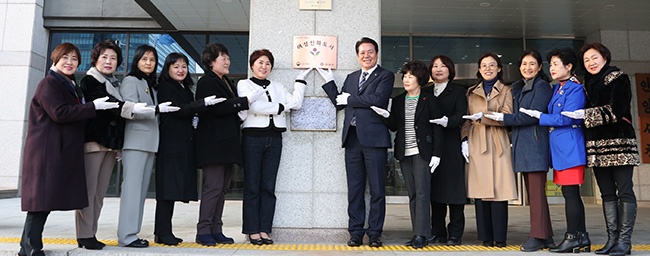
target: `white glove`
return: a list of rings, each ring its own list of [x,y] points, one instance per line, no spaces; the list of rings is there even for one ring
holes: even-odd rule
[[[158,109],[160,113],[176,112],[177,111],[181,109],[179,107],[171,106],[169,106],[173,103],[169,101],[167,102],[165,102],[158,105]]]
[[[342,93],[336,97],[337,106],[338,105],[347,105],[348,103],[348,97],[351,95],[348,93],[344,92]]]
[[[467,141],[463,141],[461,144],[461,152],[463,156],[464,157],[466,162],[469,163],[469,152],[468,143]]]
[[[440,162],[440,157],[434,156],[433,155],[430,161],[429,166],[430,168],[431,166],[430,172],[433,173],[435,172],[435,170],[438,166]]]
[[[334,80],[334,77],[332,72],[330,68],[328,68],[327,72],[324,70],[320,68],[317,69],[321,76],[325,81],[326,83]]]
[[[305,80],[306,77],[310,72],[313,68],[314,67],[307,69],[299,73],[297,77],[296,76],[296,80]]]
[[[504,114],[502,113],[496,112],[492,112],[494,113],[490,113],[483,115],[487,118],[497,121],[503,121],[504,117]]]
[[[94,100],[93,101],[93,105],[94,103],[95,110],[104,110],[118,108],[119,106],[120,105],[116,102],[108,102],[106,101],[110,98],[107,96],[106,96],[102,98],[98,98]]]
[[[577,109],[579,110],[571,111],[562,111],[561,114],[570,118],[575,119],[584,119],[585,117],[585,113],[584,109]]]
[[[147,103],[135,103],[133,107],[133,108],[132,112],[136,114],[144,114],[151,113],[155,112],[155,108],[151,107],[146,107]]]
[[[251,103],[255,101],[264,94],[267,90],[268,89],[264,89],[260,88],[256,90],[250,95],[246,96],[248,99],[249,103]]]
[[[541,112],[536,110],[531,110],[523,108],[520,108],[519,111],[532,117],[539,119],[541,115]]]
[[[381,116],[385,118],[388,118],[390,116],[390,112],[386,110],[375,106],[371,106],[370,108],[375,112]]]
[[[461,117],[464,119],[468,119],[474,121],[478,120],[482,118],[483,114],[482,112],[477,112],[479,113],[476,113],[472,115],[465,115]]]
[[[204,102],[205,106],[209,106],[217,104],[226,100],[226,98],[216,98],[216,96],[214,95],[212,96],[208,96],[204,98]]]
[[[447,127],[448,123],[448,118],[447,116],[443,116],[443,117],[437,119],[433,119],[428,122],[433,123],[439,125],[443,127]]]

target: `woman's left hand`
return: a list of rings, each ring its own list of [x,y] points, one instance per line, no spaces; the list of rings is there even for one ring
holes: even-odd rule
[[[577,109],[579,110],[571,111],[562,111],[561,114],[570,118],[575,119],[585,119],[585,113],[584,109]]]
[[[438,166],[440,162],[440,157],[434,156],[433,155],[430,161],[429,166],[430,168],[431,166],[430,172],[433,173],[435,172],[435,170]]]

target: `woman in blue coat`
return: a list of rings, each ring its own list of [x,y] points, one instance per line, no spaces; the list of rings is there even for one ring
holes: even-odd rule
[[[521,250],[527,252],[536,251],[545,248],[551,248],[555,246],[552,238],[553,234],[548,204],[545,190],[546,186],[547,174],[549,167],[549,145],[547,128],[539,125],[539,120],[523,113],[518,110],[520,108],[531,109],[546,113],[547,106],[553,94],[552,88],[548,82],[548,78],[542,70],[542,58],[539,52],[532,50],[527,50],[522,53],[519,60],[522,79],[513,83],[512,88],[514,110],[512,114],[495,113],[491,114],[485,114],[485,117],[498,121],[503,121],[505,126],[512,126],[511,140],[513,147],[512,153],[514,171],[523,173],[527,195],[530,203],[530,230],[528,240],[521,246]]]
[[[577,66],[577,58],[575,52],[569,48],[552,50],[547,56],[550,66],[550,72],[553,79],[560,82],[554,85],[552,98],[548,105],[548,115],[536,110],[520,109],[520,111],[539,119],[540,125],[549,126],[549,137],[552,166],[554,170],[553,177],[555,183],[562,186],[561,190],[565,201],[565,213],[567,224],[567,231],[563,240],[556,248],[552,248],[550,252],[578,252],[582,250],[589,252],[591,243],[586,230],[584,205],[580,196],[579,186],[584,183],[584,166],[586,162],[586,154],[584,136],[580,120],[575,120],[562,115],[561,111],[572,111],[584,108],[586,97],[583,86],[573,77],[573,72]]]

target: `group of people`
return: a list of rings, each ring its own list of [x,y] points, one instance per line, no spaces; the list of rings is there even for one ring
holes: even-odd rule
[[[570,48],[552,50],[546,57],[554,85],[542,69],[542,55],[534,50],[524,50],[519,59],[521,79],[509,86],[504,84],[501,59],[496,53],[486,52],[477,61],[477,83],[467,89],[453,83],[455,75],[454,63],[449,57],[441,55],[433,57],[428,66],[419,61],[408,61],[400,70],[405,91],[392,99],[391,108],[387,109],[392,88],[393,74],[377,65],[378,51],[377,43],[369,38],[362,38],[355,46],[361,69],[348,75],[340,92],[335,83],[331,71],[318,70],[327,83],[322,87],[339,110],[345,110],[342,145],[345,149],[346,170],[348,187],[349,246],[361,246],[366,234],[371,247],[382,246],[381,236],[385,212],[385,170],[387,148],[391,147],[389,130],[395,131],[394,154],[400,165],[407,187],[413,236],[405,245],[421,248],[431,243],[460,245],[464,227],[464,206],[468,198],[474,200],[478,238],[486,246],[507,247],[508,201],[518,198],[514,173],[522,173],[530,206],[530,236],[520,249],[527,252],[549,248],[551,252],[571,252],[590,251],[591,243],[586,229],[584,205],[580,196],[580,185],[584,183],[584,167],[592,167],[600,190],[607,229],[608,240],[604,247],[596,250],[597,254],[623,255],[631,252],[631,238],[637,207],[632,183],[633,167],[640,164],[631,117],[631,85],[627,75],[611,64],[611,54],[608,48],[599,43],[586,44],[579,53],[586,73],[583,86],[576,77],[575,71],[579,66],[577,54]],[[548,169],[553,169],[553,181],[561,186],[565,204],[567,230],[562,241],[556,246],[545,192]],[[366,228],[364,192],[367,179],[370,191],[370,209]],[[445,223],[448,211],[449,223]]]
[[[388,148],[392,147],[389,130],[396,132],[394,149],[407,185],[413,237],[405,244],[418,249],[432,243],[460,245],[465,225],[464,206],[470,197],[475,203],[478,238],[486,246],[507,246],[508,200],[516,199],[515,172],[522,172],[530,205],[531,234],[520,250],[533,251],[548,248],[555,252],[589,251],[590,245],[579,188],[584,181],[584,166],[593,167],[602,197],[609,241],[595,253],[621,255],[631,252],[630,239],[636,215],[636,202],[632,181],[633,166],[640,164],[630,110],[631,88],[628,76],[611,64],[611,52],[600,43],[587,44],[579,53],[587,72],[583,86],[574,75],[579,61],[572,49],[555,49],[547,55],[554,86],[542,69],[542,56],[535,50],[524,50],[519,60],[522,79],[509,86],[504,84],[501,59],[494,53],[485,53],[478,58],[477,84],[467,89],[454,83],[455,71],[453,60],[441,54],[432,58],[428,66],[419,61],[409,61],[400,69],[405,92],[390,100],[395,75],[377,64],[379,49],[376,40],[364,37],[354,46],[361,69],[349,74],[339,90],[331,70],[317,69],[326,83],[321,86],[337,109],[346,111],[342,134],[348,190],[349,246],[361,246],[367,234],[370,247],[380,247],[385,215],[385,170]],[[248,61],[253,76],[235,83],[228,78],[230,59],[226,46],[212,42],[202,53],[201,60],[206,70],[192,93],[187,58],[182,52],[167,55],[159,78],[156,74],[158,56],[155,48],[145,44],[136,49],[128,75],[121,82],[113,75],[122,62],[122,49],[111,40],[99,42],[91,51],[91,67],[77,86],[74,75],[81,59],[78,47],[66,42],[54,48],[51,58],[53,64],[47,76],[39,84],[30,105],[22,175],[22,210],[27,212],[19,255],[43,255],[42,233],[49,211],[75,210],[78,247],[101,249],[106,245],[95,238],[103,201],[116,159],[121,159],[124,171],[117,232],[119,246],[146,248],[150,242],[138,237],[150,178],[155,165],[156,204],[154,242],[174,246],[184,241],[173,234],[172,223],[175,202],[198,201],[197,168],[201,168],[202,185],[196,242],[208,246],[235,242],[223,233],[222,213],[234,163],[244,167],[243,223],[242,231],[253,245],[273,244],[271,234],[276,201],[275,186],[282,150],[282,134],[286,129],[286,114],[301,107],[310,68],[299,73],[290,92],[283,84],[267,79],[274,66],[274,55],[266,49],[253,51]],[[562,242],[555,246],[545,190],[548,168],[553,167],[553,181],[562,187],[566,212],[567,231]],[[369,214],[366,221],[365,184],[370,190]]]
[[[27,212],[18,255],[43,255],[42,233],[49,212],[60,210],[75,210],[76,234],[79,248],[100,250],[106,245],[96,238],[98,221],[114,165],[119,158],[124,166],[117,233],[119,246],[142,248],[149,246],[149,241],[138,237],[142,224],[144,205],[152,173],[155,167],[156,202],[154,242],[168,245],[177,245],[184,240],[173,235],[172,222],[175,202],[198,201],[197,168],[202,170],[201,200],[195,242],[207,246],[234,243],[233,239],[223,234],[222,216],[226,192],[229,187],[233,164],[244,165],[245,174],[243,233],[248,234],[251,243],[259,245],[274,243],[270,237],[275,203],[275,185],[282,149],[282,134],[286,129],[286,113],[301,107],[306,84],[305,77],[312,69],[303,70],[295,81],[293,91],[289,91],[281,83],[267,79],[273,67],[275,57],[266,49],[254,51],[249,58],[253,76],[236,84],[228,78],[230,59],[227,48],[218,42],[207,45],[201,59],[207,71],[198,81],[195,94],[192,90],[193,82],[188,71],[189,58],[181,53],[170,53],[165,59],[160,76],[156,75],[158,55],[154,47],[147,45],[137,47],[127,76],[121,81],[113,75],[122,62],[122,50],[113,40],[104,40],[91,50],[91,67],[77,85],[74,75],[80,63],[81,53],[72,43],[62,43],[53,50],[51,58],[53,64],[48,74],[39,84],[30,104],[28,130],[24,152],[21,209]]]

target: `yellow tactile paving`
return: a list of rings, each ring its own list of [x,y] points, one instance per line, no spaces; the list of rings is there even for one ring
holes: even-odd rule
[[[290,251],[434,251],[438,252],[443,251],[519,251],[519,245],[511,245],[502,248],[496,247],[487,247],[480,245],[472,245],[450,246],[441,245],[431,246],[427,246],[421,249],[414,249],[410,246],[398,245],[385,245],[379,248],[375,248],[367,246],[353,247],[349,247],[345,245],[319,244],[278,244],[257,246],[248,243],[232,244],[222,244],[212,247],[205,246],[192,242],[184,242],[176,246],[168,246],[176,248],[209,248],[220,249],[243,250],[267,250]],[[43,238],[44,244],[64,244],[77,245],[76,239],[64,238]],[[0,237],[0,243],[19,243],[20,238]],[[644,244],[642,245],[633,245],[633,251],[650,251],[650,245]],[[117,246],[117,240],[100,240],[110,246]],[[592,245],[592,251],[602,247],[602,245]],[[162,247],[166,246],[161,244],[151,243],[150,246]]]

